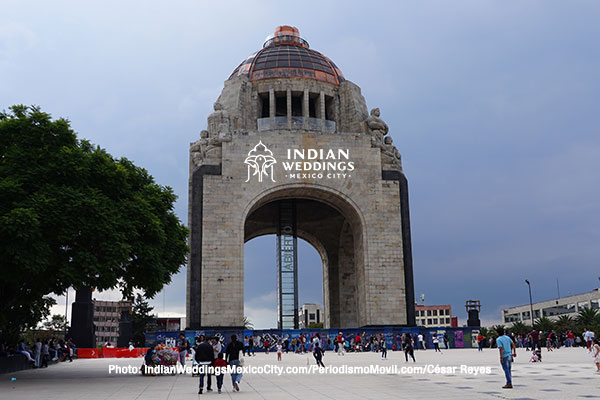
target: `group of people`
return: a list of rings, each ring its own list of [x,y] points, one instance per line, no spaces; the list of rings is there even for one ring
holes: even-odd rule
[[[592,342],[595,337],[595,333],[585,328],[581,336],[575,335],[572,330],[568,330],[558,333],[554,330],[543,332],[534,329],[530,332],[517,335],[512,333],[508,333],[517,348],[522,348],[534,350],[544,346],[549,351],[563,347],[572,347],[585,346],[589,350]],[[497,347],[496,338],[492,337],[486,338],[480,333],[477,337],[479,351],[481,351],[486,347],[493,348]]]
[[[12,348],[4,344],[0,345],[0,356],[9,356],[13,354],[20,354],[26,357],[26,358],[33,368],[47,368],[49,361],[65,361],[68,359],[71,363],[73,360],[72,356],[76,355],[76,348],[71,339],[63,340],[59,340],[52,338],[44,340],[37,338],[33,344],[26,344],[23,339],[18,342],[17,346]]]
[[[230,342],[223,352],[223,345],[221,342],[221,337],[201,335],[195,338],[195,345],[192,347],[182,331],[177,342],[177,349],[179,352],[179,361],[183,367],[185,364],[186,356],[190,353],[192,354],[194,366],[206,367],[199,370],[199,394],[203,393],[205,380],[206,382],[206,392],[212,392],[212,375],[207,367],[221,368],[231,366],[238,367],[242,365],[242,358],[247,352],[249,356],[252,347],[249,341],[244,340],[244,343],[238,341],[237,335],[232,335]],[[233,390],[238,391],[240,390],[239,384],[242,378],[242,373],[236,370],[231,373],[232,384]],[[221,373],[216,374],[216,381],[218,393],[222,393],[224,375]],[[146,360],[148,364],[152,360]]]

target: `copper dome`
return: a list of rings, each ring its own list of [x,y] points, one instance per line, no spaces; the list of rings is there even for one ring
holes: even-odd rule
[[[264,44],[262,49],[248,57],[235,69],[229,78],[245,75],[253,81],[276,78],[300,78],[317,80],[337,85],[345,79],[338,67],[328,58],[322,54],[309,48],[308,42],[301,38],[297,28],[289,26],[280,26],[275,29],[274,35],[268,37]]]

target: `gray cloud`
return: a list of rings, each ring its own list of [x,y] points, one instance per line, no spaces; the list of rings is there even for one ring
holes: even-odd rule
[[[600,6],[594,2],[529,1],[508,4],[499,1],[427,2],[309,2],[293,9],[271,2],[227,3],[180,1],[162,5],[143,2],[106,2],[95,4],[72,2],[39,3],[35,6],[18,2],[4,3],[0,23],[0,109],[16,103],[38,104],[55,116],[69,117],[80,136],[99,144],[116,156],[125,156],[146,167],[159,183],[172,186],[180,197],[175,210],[186,223],[188,143],[197,139],[224,81],[241,60],[258,49],[277,24],[295,24],[312,47],[331,57],[349,79],[361,86],[369,107],[379,106],[401,151],[410,186],[416,290],[426,293],[428,303],[450,303],[464,322],[463,302],[469,298],[481,298],[485,320],[498,320],[501,306],[528,302],[524,278],[532,280],[536,300],[554,297],[557,276],[564,294],[586,291],[597,285],[600,200],[598,116],[600,55],[596,40],[600,35],[597,19]],[[249,303],[259,295],[250,288],[265,281],[274,283],[274,245],[262,240],[254,255],[246,253],[247,269],[263,270],[247,282]],[[183,270],[165,291],[166,308],[184,311],[185,275]],[[304,249],[300,254],[310,268],[321,265]],[[259,254],[273,255],[265,260]]]

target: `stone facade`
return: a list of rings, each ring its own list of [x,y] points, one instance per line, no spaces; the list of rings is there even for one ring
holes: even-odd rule
[[[346,80],[336,83],[294,77],[254,80],[251,74],[230,77],[208,119],[207,128],[190,148],[189,224],[191,231],[187,286],[187,320],[190,328],[211,327],[241,327],[244,314],[244,243],[257,236],[276,233],[277,222],[276,201],[283,199],[297,199],[298,236],[313,244],[323,259],[324,321],[326,327],[397,325],[415,325],[407,183],[402,170],[399,153],[386,136],[388,128],[375,110],[369,114],[359,87]],[[327,161],[342,162],[343,168],[322,172],[323,176],[305,169],[289,171],[283,166],[298,160],[288,158],[297,150],[307,153],[308,149],[343,151],[341,158],[311,160],[327,167]],[[271,162],[263,158],[248,160],[259,148]]]

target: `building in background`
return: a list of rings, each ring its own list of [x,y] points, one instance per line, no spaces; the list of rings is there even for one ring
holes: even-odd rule
[[[545,317],[552,319],[556,319],[560,316],[565,315],[575,317],[582,308],[586,307],[591,308],[596,310],[600,309],[600,290],[597,288],[589,292],[533,303],[533,307],[534,319]],[[507,324],[513,323],[519,321],[531,325],[531,305],[528,304],[502,309],[502,321]]]
[[[159,314],[155,316],[156,320],[156,331],[179,331],[185,329],[186,325],[186,318],[179,315],[158,313]]]
[[[93,318],[95,329],[95,334],[96,346],[99,347],[104,346],[105,342],[110,342],[112,346],[116,346],[119,333],[119,323],[122,311],[128,311],[130,315],[132,311],[132,302],[128,300],[116,301],[107,301],[94,299],[93,302],[94,305]]]
[[[452,326],[452,316],[451,305],[433,305],[429,306],[421,305],[416,305],[415,308],[416,325],[426,327],[448,327]]]
[[[323,323],[321,306],[317,304],[305,303],[298,311],[298,317],[300,329],[307,328],[313,324]]]

